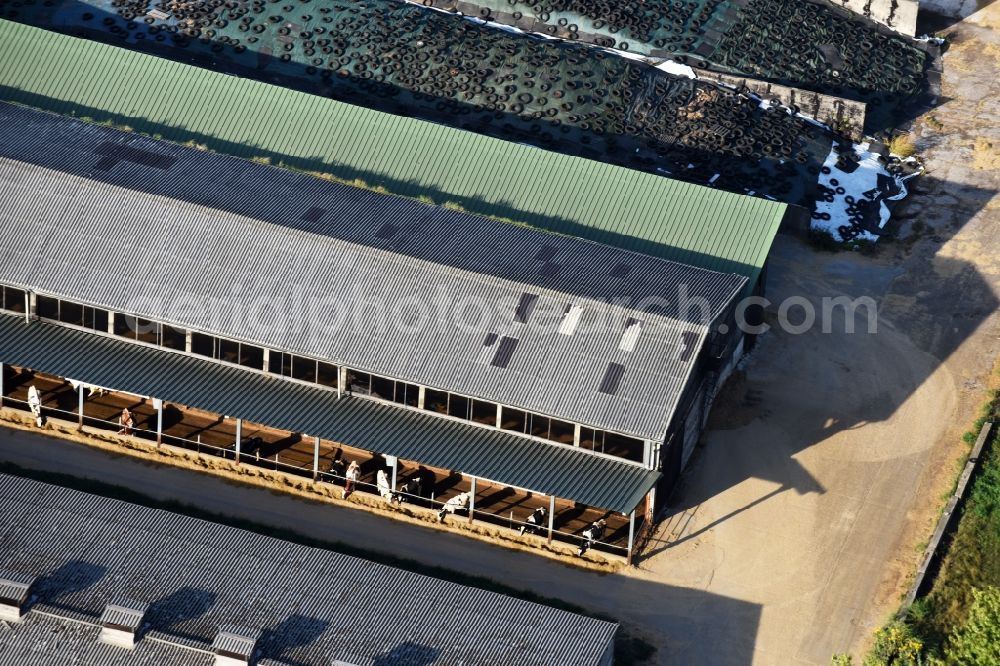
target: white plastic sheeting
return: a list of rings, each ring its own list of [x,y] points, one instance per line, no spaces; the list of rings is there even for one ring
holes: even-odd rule
[[[656,68],[668,73],[678,76],[690,78],[698,78],[691,67],[672,60],[665,60],[656,64]]]
[[[891,174],[875,153],[869,151],[870,143],[863,143],[852,146],[858,161],[857,168],[849,173],[838,167],[839,150],[835,145],[824,164],[824,168],[819,177],[820,195],[816,203],[812,223],[812,229],[828,231],[838,240],[877,240],[879,236],[871,230],[862,227],[863,210],[877,205],[877,222],[869,220],[882,230],[892,215],[886,202],[901,200],[907,195],[906,181],[916,175],[902,176]],[[869,214],[869,219],[875,215]]]

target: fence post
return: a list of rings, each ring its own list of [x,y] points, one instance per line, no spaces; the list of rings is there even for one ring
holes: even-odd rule
[[[79,381],[78,386],[78,429],[81,430],[83,429],[84,395],[84,383]]]
[[[318,477],[318,472],[320,443],[320,439],[318,436],[314,436],[314,445],[313,468],[313,480],[316,481]]]
[[[548,525],[548,529],[547,542],[550,543],[552,542],[554,526],[555,506],[555,496],[551,494],[550,499],[550,504]]]
[[[476,494],[476,477],[472,475],[471,482],[470,500],[469,511],[469,515],[468,519],[469,523],[472,523],[474,519],[475,502]]]
[[[161,399],[153,398],[157,413],[157,437],[156,439],[157,447],[161,446],[162,442],[163,418],[163,404]]]
[[[629,517],[629,530],[628,541],[627,564],[632,566],[633,554],[634,526],[635,526],[635,511],[634,508]]]
[[[236,422],[235,451],[235,460],[236,464],[240,464],[241,452],[242,428],[242,419],[238,418],[237,417]]]
[[[5,364],[0,361],[0,409],[3,405],[4,387]]]

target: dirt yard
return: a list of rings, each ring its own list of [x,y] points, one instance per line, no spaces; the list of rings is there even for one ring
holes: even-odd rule
[[[820,253],[793,239],[780,238],[773,251],[767,296],[776,303],[789,296],[804,296],[819,309],[822,297],[869,296],[878,303],[878,332],[865,335],[865,312],[856,318],[859,333],[847,334],[838,318],[831,333],[768,333],[721,398],[704,441],[678,497],[678,511],[658,534],[659,553],[643,566],[661,583],[709,592],[757,605],[758,623],[733,623],[724,618],[688,618],[690,631],[670,638],[665,663],[826,664],[838,650],[861,655],[872,631],[896,609],[957,473],[955,464],[968,450],[960,438],[976,414],[1000,351],[1000,196],[1000,87],[995,76],[1000,67],[1000,6],[994,5],[950,29],[941,104],[917,121],[914,134],[929,171],[911,184],[913,194],[898,211],[899,237],[876,256]]]

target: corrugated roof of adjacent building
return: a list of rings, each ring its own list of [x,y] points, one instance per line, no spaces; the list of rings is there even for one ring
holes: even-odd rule
[[[328,666],[335,659],[362,666],[414,663],[459,666],[597,666],[612,647],[615,624],[323,550],[308,547],[209,522],[16,477],[0,476],[0,502],[5,508],[0,528],[0,569],[38,577],[33,587],[34,602],[25,620],[0,630],[0,663],[117,665],[210,664],[206,653],[220,629],[232,625],[261,632],[255,651],[261,666],[295,663],[304,666]],[[95,625],[106,603],[123,595],[149,606],[135,651],[99,645]],[[48,661],[38,660],[40,649]]]
[[[402,117],[6,21],[0,21],[0,98],[66,114],[109,120],[177,142],[193,141],[216,151],[243,157],[267,157],[298,168],[329,173],[348,180],[359,179],[405,197],[428,196],[438,203],[452,200],[472,212],[504,218],[709,269],[741,273],[755,284],[787,207],[783,204],[719,191],[595,161],[560,154],[410,118]]]
[[[69,621],[57,613],[30,613],[16,623],[8,623],[0,633],[0,666],[146,666],[214,666],[216,657],[209,652],[158,640],[145,640],[133,650],[100,642],[99,638],[101,630],[96,621],[89,622]]]
[[[449,469],[521,488],[627,514],[633,510],[658,480],[660,473],[618,458],[596,454],[569,445],[557,444],[361,397],[341,396],[328,389],[283,380],[247,369],[38,321],[28,325],[19,317],[0,315],[0,361],[129,393],[143,395],[333,441],[443,469]]]
[[[30,613],[17,623],[7,623],[0,632],[0,666],[214,666],[215,656],[209,652],[156,640],[145,640],[132,651],[99,641],[100,629],[96,622],[69,621],[58,615]]]
[[[747,281],[738,275],[716,273],[573,238],[552,235],[484,218],[321,180],[227,156],[212,154],[0,103],[0,231],[7,242],[0,252],[0,282],[124,313],[330,361],[354,369],[479,398],[569,421],[642,438],[661,440],[711,324],[728,307]],[[610,362],[624,366],[624,378],[615,391],[601,390],[601,378]],[[563,334],[556,329],[568,308],[575,304],[584,309],[575,333]],[[632,319],[643,323],[637,345],[625,350],[619,341]],[[685,305],[685,299],[697,299],[704,307]]]

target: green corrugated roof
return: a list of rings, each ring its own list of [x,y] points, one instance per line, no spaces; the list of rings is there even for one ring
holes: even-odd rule
[[[785,204],[724,192],[577,157],[563,155],[410,118],[399,117],[328,99],[6,21],[0,22],[0,98],[60,113],[106,120],[180,143],[194,141],[216,151],[244,157],[266,157],[295,168],[328,173],[345,180],[359,179],[402,196],[429,196],[435,203],[456,202],[469,211],[508,219],[718,271],[740,273],[755,283],[786,209]]]
[[[447,469],[625,514],[633,510],[660,478],[660,472],[567,445],[549,444],[508,432],[473,425],[412,409],[383,404],[363,397],[337,397],[335,392],[172,351],[159,349],[93,333],[40,322],[25,323],[21,317],[0,314],[0,361],[129,393],[143,395],[333,441],[443,469]]]

